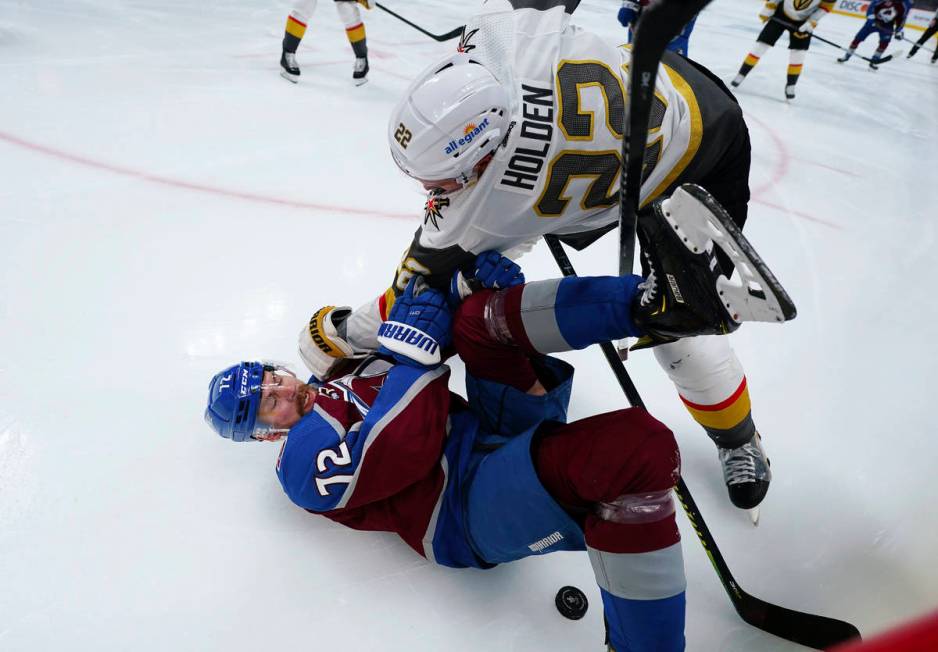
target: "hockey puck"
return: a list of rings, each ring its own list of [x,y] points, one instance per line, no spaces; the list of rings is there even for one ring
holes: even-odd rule
[[[586,614],[588,607],[588,601],[584,593],[580,589],[573,586],[563,586],[557,593],[555,599],[555,604],[558,611],[565,617],[572,620],[577,620],[582,618]]]

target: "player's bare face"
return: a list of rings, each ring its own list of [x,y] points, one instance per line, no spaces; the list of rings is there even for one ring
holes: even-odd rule
[[[260,421],[277,429],[288,429],[297,423],[303,416],[311,411],[318,391],[313,387],[302,382],[292,376],[265,371],[264,376],[261,400],[257,415]]]
[[[465,182],[459,179],[450,179],[446,180],[430,181],[419,180],[427,191],[431,191],[435,189],[440,190],[445,193],[453,192],[465,186]],[[477,179],[486,169],[493,158],[493,154],[489,153],[473,167],[472,179]]]
[[[463,183],[456,179],[447,179],[449,180],[427,181],[421,181],[421,183],[427,192],[434,190],[440,190],[445,193],[453,192],[460,189],[463,185]]]

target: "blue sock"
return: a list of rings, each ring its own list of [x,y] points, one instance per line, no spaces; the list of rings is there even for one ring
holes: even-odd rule
[[[574,349],[580,349],[597,342],[615,340],[626,336],[639,337],[644,333],[632,321],[631,308],[633,299],[641,292],[637,286],[644,280],[635,274],[622,277],[578,277],[572,276],[563,278],[557,289],[554,307],[557,326],[565,341]]]
[[[653,600],[635,600],[617,597],[600,588],[609,631],[610,643],[616,652],[682,652],[685,648],[684,628],[685,624],[685,591],[668,598]]]

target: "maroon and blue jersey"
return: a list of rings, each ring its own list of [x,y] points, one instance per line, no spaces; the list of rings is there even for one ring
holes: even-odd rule
[[[867,10],[867,20],[874,22],[877,28],[883,30],[888,29],[891,31],[901,29],[905,22],[908,12],[909,6],[905,0],[874,0],[870,4]]]
[[[320,386],[313,410],[291,429],[277,463],[277,474],[286,493],[295,504],[355,529],[394,532],[419,554],[442,565],[457,567],[489,567],[472,551],[465,528],[461,497],[458,490],[468,469],[479,421],[468,412],[464,400],[448,391],[449,368],[425,369],[393,364],[379,358],[369,358],[352,373]]]
[[[277,462],[277,473],[285,492],[295,504],[354,529],[395,532],[420,555],[443,566],[487,568],[501,562],[559,550],[585,550],[581,528],[564,513],[538,481],[529,452],[532,436],[543,420],[565,421],[573,369],[558,360],[546,359],[559,384],[544,396],[533,397],[503,385],[466,376],[473,408],[447,389],[449,368],[421,369],[370,357],[352,373],[321,385],[313,409],[291,429]],[[542,530],[557,535],[550,545],[532,546],[529,533]]]

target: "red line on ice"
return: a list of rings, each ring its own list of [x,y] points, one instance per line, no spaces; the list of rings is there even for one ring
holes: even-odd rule
[[[80,165],[167,186],[226,197],[262,203],[327,212],[366,216],[373,216],[414,221],[418,214],[396,213],[377,210],[372,210],[286,199],[211,186],[179,179],[170,178],[98,161],[82,156],[28,141],[0,131],[0,140],[36,152],[42,153],[48,156]]]
[[[799,211],[765,200],[761,196],[766,194],[773,186],[784,178],[788,174],[792,157],[780,136],[768,125],[751,114],[747,112],[746,119],[757,124],[766,131],[779,154],[778,161],[769,181],[751,191],[751,201],[780,211],[792,216],[800,218],[840,230],[844,229],[841,225],[810,214]],[[814,164],[823,167],[830,167],[820,164]]]

